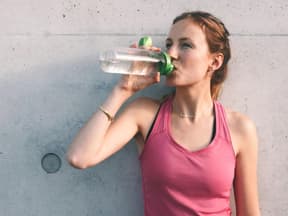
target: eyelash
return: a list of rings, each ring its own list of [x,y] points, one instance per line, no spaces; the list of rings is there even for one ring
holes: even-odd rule
[[[172,46],[172,44],[168,44],[168,42],[165,46],[167,50],[168,49]]]
[[[193,46],[187,43],[184,43],[180,44],[181,49],[182,49],[185,48],[183,49],[189,48],[193,48]],[[168,43],[167,42],[166,46],[167,51],[170,47],[171,49],[172,44]]]
[[[181,47],[185,47],[186,49],[186,47],[191,48],[193,47],[191,45],[187,43],[183,43],[182,45],[181,43]]]

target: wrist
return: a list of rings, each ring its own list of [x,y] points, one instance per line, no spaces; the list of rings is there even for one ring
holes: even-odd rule
[[[113,94],[115,94],[119,96],[127,99],[135,93],[136,92],[134,92],[131,90],[127,88],[120,83],[116,83],[118,84],[113,88],[112,93]]]
[[[105,110],[107,112],[112,116],[114,116],[118,110],[132,94],[124,89],[123,89],[117,85],[112,89],[112,90],[109,95],[106,99],[101,106],[101,108]]]

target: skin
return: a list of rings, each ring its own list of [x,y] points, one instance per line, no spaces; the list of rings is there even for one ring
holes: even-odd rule
[[[175,140],[188,150],[195,151],[207,147],[212,137],[213,121],[214,123],[213,102],[210,92],[210,80],[213,72],[219,68],[223,61],[222,53],[210,54],[204,32],[201,28],[188,18],[173,24],[166,40],[166,48],[176,68],[170,76],[166,78],[166,85],[177,87],[173,101],[173,110],[171,118],[171,134]],[[84,169],[100,163],[124,147],[132,138],[136,139],[139,152],[141,155],[149,129],[161,102],[147,98],[138,98],[132,102],[118,115],[112,123],[108,121],[106,116],[100,111],[96,111],[86,124],[80,131],[68,149],[67,158],[71,165],[80,169]],[[243,114],[226,109],[228,125],[236,158],[236,165],[234,187],[237,216],[260,216],[259,210],[257,184],[257,148],[258,144],[255,124]],[[109,114],[115,115],[126,100],[135,93],[147,87],[160,81],[160,74],[156,72],[154,76],[145,77],[128,75],[123,76],[102,105]],[[180,118],[176,111],[188,114],[193,114],[196,118]],[[148,49],[158,50],[158,48],[152,47]]]

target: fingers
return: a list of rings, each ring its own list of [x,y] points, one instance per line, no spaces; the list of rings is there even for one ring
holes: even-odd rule
[[[160,72],[157,72],[156,75],[156,82],[159,83],[160,81]]]
[[[155,73],[155,74],[153,78],[154,83],[159,83],[160,81],[160,72],[159,72]]]
[[[140,46],[139,48],[145,49],[157,52],[160,52],[161,50],[162,49],[157,47],[151,46]]]
[[[162,51],[161,50],[161,48],[155,47],[151,47],[150,50],[158,52]]]
[[[160,81],[160,72],[158,72],[147,76],[137,75],[123,74],[119,82],[122,88],[133,91],[134,92],[141,90],[153,84],[161,82]]]
[[[160,81],[160,72],[156,72],[158,73],[153,73],[153,75],[152,75],[148,78],[150,83],[153,84],[161,82]],[[147,80],[147,77],[146,78]]]
[[[134,43],[130,45],[130,48],[137,48],[137,43]]]
[[[161,48],[153,46],[138,46],[136,42],[135,42],[128,47],[133,48],[137,48],[150,50],[158,52],[162,51],[161,50]]]

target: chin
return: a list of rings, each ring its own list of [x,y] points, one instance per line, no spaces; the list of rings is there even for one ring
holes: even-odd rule
[[[165,86],[170,87],[176,87],[178,85],[174,84],[168,83],[166,81]]]
[[[167,77],[166,76],[165,85],[170,87],[174,87],[178,85],[177,81],[176,76],[172,74],[173,75],[171,75]]]

